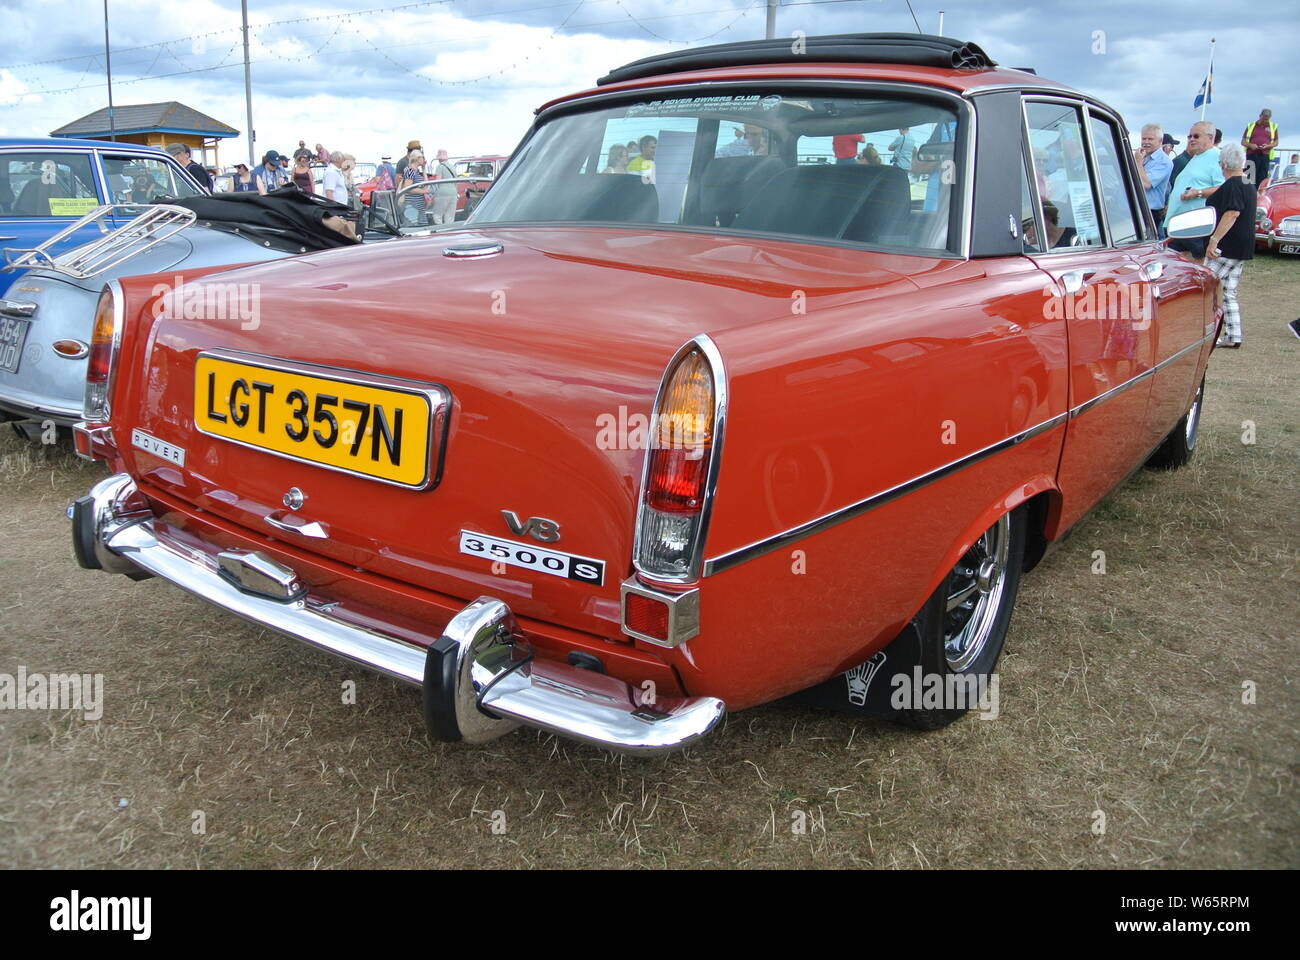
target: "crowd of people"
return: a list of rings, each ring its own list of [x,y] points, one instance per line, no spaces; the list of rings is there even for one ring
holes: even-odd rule
[[[1300,172],[1300,154],[1292,154],[1289,164],[1282,165],[1276,154],[1280,132],[1267,107],[1245,127],[1240,142],[1223,143],[1223,133],[1210,121],[1199,121],[1191,125],[1184,150],[1175,156],[1174,151],[1181,143],[1155,123],[1144,124],[1135,157],[1145,195],[1163,237],[1171,220],[1180,213],[1207,206],[1216,210],[1216,227],[1208,238],[1170,238],[1169,247],[1206,264],[1222,282],[1223,291],[1224,326],[1218,346],[1239,349],[1243,338],[1237,288],[1246,262],[1254,257],[1257,186],[1273,175],[1293,176]]]
[[[290,157],[268,149],[257,168],[251,172],[244,164],[237,165],[233,188],[236,192],[255,191],[261,194],[292,184],[306,193],[318,193],[315,171],[324,166],[318,192],[327,198],[357,208],[361,205],[354,175],[357,161],[353,155],[337,151],[329,151],[319,142],[312,151],[301,139],[297,148]],[[403,193],[401,202],[403,219],[408,224],[444,224],[454,222],[458,197],[455,173],[449,163],[447,149],[438,149],[432,158],[427,157],[419,140],[408,141],[406,153],[394,164],[391,156],[382,156],[374,177],[374,187],[377,191],[411,189]]]

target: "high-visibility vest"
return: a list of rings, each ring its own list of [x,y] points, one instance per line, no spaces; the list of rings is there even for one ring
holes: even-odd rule
[[[1245,138],[1249,141],[1253,133],[1255,127],[1258,121],[1251,122],[1246,129],[1245,134]],[[1269,125],[1270,139],[1276,139],[1277,127],[1277,123],[1270,120]],[[1268,160],[1273,161],[1275,154],[1275,148],[1270,148],[1268,155]]]

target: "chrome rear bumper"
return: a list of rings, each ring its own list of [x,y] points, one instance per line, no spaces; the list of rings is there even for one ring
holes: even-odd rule
[[[328,599],[314,596],[291,571],[258,551],[219,551],[179,536],[148,511],[128,474],[118,474],[103,480],[68,508],[76,554],[81,566],[141,578],[154,574],[248,620],[422,688],[426,720],[432,737],[446,741],[486,742],[523,724],[606,748],[633,753],[662,753],[686,746],[711,731],[724,716],[724,704],[716,698],[658,698],[651,702],[623,680],[555,661],[536,659],[506,603],[484,596],[465,606],[427,648],[332,616]],[[244,579],[232,574],[243,556],[254,573]],[[274,596],[273,586],[282,582],[283,596]]]

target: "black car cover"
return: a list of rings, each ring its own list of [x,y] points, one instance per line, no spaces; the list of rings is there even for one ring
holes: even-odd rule
[[[159,201],[193,210],[200,222],[213,228],[252,236],[279,248],[312,251],[355,245],[361,241],[325,224],[326,217],[338,218],[355,224],[360,216],[346,205],[304,192],[291,184],[262,195],[254,192],[233,192]]]

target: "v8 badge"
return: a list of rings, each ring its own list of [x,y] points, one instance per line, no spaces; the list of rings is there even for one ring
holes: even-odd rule
[[[518,536],[527,535],[540,542],[551,543],[559,541],[561,537],[559,525],[551,520],[538,517],[529,517],[526,522],[522,522],[514,512],[509,510],[502,510],[501,513],[512,533]]]

